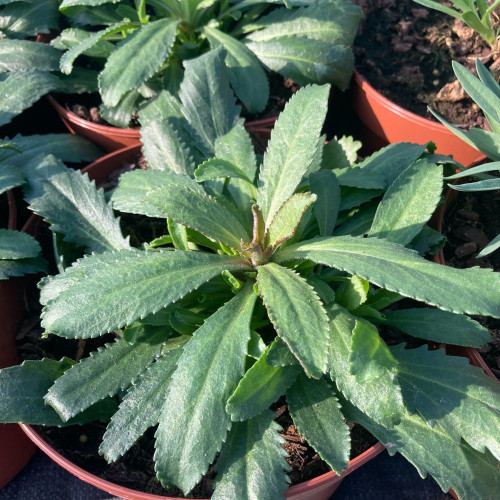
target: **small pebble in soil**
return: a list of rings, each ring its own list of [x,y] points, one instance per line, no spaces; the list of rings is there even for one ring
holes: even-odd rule
[[[471,241],[472,242],[467,242],[459,246],[455,249],[455,253],[456,257],[460,258],[473,254],[477,249],[477,245],[476,243]]]
[[[88,439],[87,435],[83,434],[82,433],[79,437],[79,442],[83,444],[87,443]]]

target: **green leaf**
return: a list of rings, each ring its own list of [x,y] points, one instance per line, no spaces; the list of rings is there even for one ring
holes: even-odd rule
[[[300,85],[333,83],[342,90],[347,90],[354,66],[354,57],[351,49],[340,45],[336,45],[320,40],[316,40],[298,36],[284,36],[279,38],[258,42],[247,42],[247,46],[260,60],[267,68],[295,81]]]
[[[262,210],[267,228],[281,206],[293,193],[313,160],[318,140],[326,113],[326,104],[330,87],[326,85],[321,87],[307,87],[299,90],[290,100],[278,119],[272,132],[270,141],[264,157],[258,184],[257,203]]]
[[[490,336],[487,330],[478,323],[467,316],[455,314],[437,309],[423,308],[414,308],[412,309],[403,309],[384,312],[384,322],[397,328],[407,334],[416,337],[436,342],[473,347],[480,347],[486,344],[490,340]]]
[[[305,211],[315,202],[317,198],[315,194],[307,193],[299,193],[292,196],[284,202],[274,217],[267,231],[266,238],[266,245],[274,247],[291,238],[294,234],[300,222]]]
[[[48,45],[26,40],[14,40],[2,39],[0,42],[0,71],[5,72],[19,72],[31,70],[54,71],[58,69],[58,64],[60,53],[58,50]]]
[[[388,188],[400,174],[402,172],[422,155],[426,149],[426,145],[421,145],[409,143],[396,143],[385,147],[370,156],[356,166],[360,168],[359,172],[360,180],[362,184],[364,178],[368,175],[382,176],[385,180],[385,184],[377,187],[381,189]],[[358,187],[364,187],[361,183]],[[339,179],[340,184],[342,184],[340,177]]]
[[[62,86],[56,76],[46,72],[34,70],[26,71],[8,74],[7,78],[0,82],[0,126],[8,123],[16,116],[36,102],[44,95]]]
[[[282,498],[288,485],[289,479],[285,472],[290,469],[284,457],[288,455],[282,446],[285,441],[279,434],[280,426],[272,420],[275,414],[269,410],[247,421],[234,423],[216,464],[217,477],[214,492],[212,496],[212,500],[224,500],[231,498],[242,500],[259,499],[273,499]],[[262,475],[265,471],[266,480],[262,481]]]
[[[124,94],[129,90],[136,89],[143,83],[159,71],[170,53],[176,37],[176,33],[179,21],[169,18],[165,18],[143,25],[119,43],[114,51],[108,59],[104,68],[99,77],[99,87],[104,104],[111,107],[116,106]]]
[[[150,327],[150,330],[137,339],[133,345],[120,338],[111,344],[107,344],[73,366],[53,384],[45,397],[46,403],[53,407],[65,421],[83,411],[93,404],[109,396],[114,396],[118,391],[126,389],[146,368],[161,353],[162,345],[169,337],[171,330],[167,327],[160,328]]]
[[[407,246],[419,252],[420,255],[424,256],[429,254],[433,255],[438,253],[441,248],[446,244],[447,238],[439,232],[425,225],[421,231],[415,236]]]
[[[187,230],[184,226],[175,222],[171,219],[167,219],[168,232],[172,238],[172,242],[175,248],[182,250],[189,251],[190,249],[188,243]]]
[[[184,78],[180,88],[179,95],[182,105],[182,110],[194,134],[199,139],[207,157],[213,156],[215,142],[217,138],[225,135],[234,127],[238,119],[240,107],[235,105],[235,99],[229,85],[227,70],[224,63],[225,52],[219,48],[193,59],[184,62],[185,70]]]
[[[141,139],[145,156],[148,163],[148,168],[156,170],[170,170],[178,174],[192,175],[195,168],[195,160],[202,159],[201,155],[190,146],[193,140],[187,129],[188,124],[182,113],[179,101],[166,91],[162,91],[155,97],[142,106],[139,112],[139,118],[141,125]]]
[[[34,135],[26,136],[16,135],[13,140],[17,147],[23,152],[19,153],[12,150],[0,149],[0,162],[9,164],[10,166],[22,168],[33,159],[43,154],[52,154],[64,162],[78,163],[79,162],[90,162],[102,156],[101,150],[84,138],[71,134],[47,134],[43,135]]]
[[[274,259],[278,263],[296,259],[306,259],[357,275],[381,287],[455,313],[479,314],[500,317],[500,304],[497,299],[500,288],[500,278],[487,269],[478,268],[460,269],[451,268],[427,261],[415,252],[388,241],[371,238],[340,236],[329,238],[317,238],[283,248],[274,254]]]
[[[244,372],[247,347],[250,336],[249,326],[257,296],[250,282],[237,295],[207,319],[185,346],[171,381],[156,434],[155,469],[162,484],[174,483],[187,493],[198,483],[226,439],[227,433],[231,426],[230,416],[225,412],[225,403],[233,391]]]
[[[350,454],[350,431],[340,410],[340,405],[329,385],[323,380],[308,379],[304,374],[300,374],[292,387],[287,391],[286,396],[289,409],[295,425],[301,434],[327,464],[339,475],[347,468]]]
[[[239,251],[241,241],[247,242],[251,240],[246,230],[241,224],[236,215],[217,199],[210,196],[199,190],[195,190],[182,186],[173,186],[169,185],[152,191],[146,196],[145,201],[157,208],[166,216],[181,224],[197,231],[211,238],[218,240],[234,249]]]
[[[319,227],[320,236],[331,236],[335,227],[340,203],[340,188],[335,174],[327,170],[322,170],[309,175],[309,179],[310,189],[312,193],[316,194],[317,198],[314,207],[314,211]]]
[[[25,38],[31,36],[35,37],[39,34],[48,34],[51,30],[55,30],[59,29],[59,14],[57,1],[51,0],[24,0],[14,2],[2,9],[0,16],[0,31],[4,33],[8,38]]]
[[[341,198],[339,210],[341,211],[348,210],[359,207],[359,206],[372,200],[377,197],[383,193],[383,189],[361,189],[350,187],[341,186]]]
[[[401,173],[390,186],[384,195],[378,207],[369,235],[380,238],[384,238],[402,245],[406,245],[412,241],[423,228],[434,212],[440,200],[443,189],[443,171],[442,166],[429,163],[425,158],[415,162]],[[425,198],[421,194],[425,192]]]
[[[241,179],[249,183],[253,183],[242,170],[228,161],[217,158],[213,158],[204,162],[198,166],[194,173],[195,179],[199,182],[201,182],[223,178],[232,178]]]
[[[0,281],[11,277],[22,276],[28,274],[43,272],[47,272],[47,266],[45,260],[39,257],[31,258],[12,260],[0,260]]]
[[[128,127],[134,115],[136,114],[138,102],[141,97],[137,90],[134,89],[124,94],[117,106],[109,107],[103,104],[100,105],[99,112],[102,118],[111,124],[115,126],[124,128]]]
[[[116,404],[111,400],[102,401],[82,414],[66,423],[62,421],[58,414],[49,406],[45,404],[43,398],[52,384],[72,365],[74,361],[64,358],[59,361],[48,359],[43,359],[39,361],[24,361],[22,365],[10,367],[0,371],[0,421],[7,423],[15,423],[19,422],[31,425],[42,425],[59,426],[81,424],[97,420],[107,420],[116,409]]]
[[[123,1],[121,0],[62,0],[60,7],[61,10],[71,7],[76,6],[96,6],[108,3],[113,3],[113,4]]]
[[[333,232],[333,236],[340,236],[344,235],[359,236],[367,234],[372,224],[375,213],[378,206],[378,201],[373,201],[354,209],[346,216],[338,221],[339,225]]]
[[[0,195],[7,191],[13,188],[24,184],[25,180],[21,169],[12,166],[8,164],[0,165]]]
[[[227,53],[225,60],[229,75],[229,80],[235,93],[250,113],[257,113],[263,111],[266,106],[269,96],[269,86],[267,77],[258,59],[253,52],[246,47],[246,45],[220,30],[206,26],[203,26],[203,32],[207,37],[212,48],[222,45]]]
[[[327,317],[323,306],[316,293],[308,283],[302,277],[291,270],[272,263],[258,267],[257,281],[259,292],[267,309],[270,318],[278,334],[285,342],[301,364],[308,376],[319,378],[326,371],[329,342],[329,330]]]
[[[164,355],[160,357],[145,370],[137,381],[133,383],[120,405],[119,409],[113,417],[105,432],[98,452],[105,457],[108,462],[112,462],[124,455],[147,429],[158,424],[165,398],[166,391],[170,382],[172,374],[176,368],[178,359],[183,349],[179,347],[169,351]],[[178,345],[177,338],[170,341]]]
[[[301,369],[298,364],[289,365],[277,367],[271,366],[267,361],[267,355],[270,350],[268,347],[263,354],[245,374],[239,383],[235,391],[227,401],[226,410],[231,416],[233,422],[248,420],[262,413],[273,403],[277,401],[294,382]]]
[[[393,426],[405,412],[401,391],[393,373],[384,370],[378,378],[361,383],[357,381],[356,377],[350,374],[351,338],[357,319],[335,303],[327,308],[330,320],[330,340],[331,346],[330,350],[329,363],[330,376],[335,382],[338,388],[346,398],[376,421],[387,427]]]
[[[62,30],[59,36],[50,41],[50,45],[55,48],[61,50],[68,50],[78,46],[92,36],[92,32],[87,31],[79,28],[69,28]],[[85,49],[82,53],[90,57],[107,59],[114,49],[113,43],[105,40],[99,40],[89,48]]]
[[[357,276],[353,276],[346,280],[348,281],[343,281],[335,293],[337,303],[343,307],[350,311],[355,309],[366,302],[370,288],[369,282]]]
[[[298,361],[292,353],[287,345],[280,337],[276,337],[274,341],[270,345],[267,353],[266,362],[271,365],[275,367],[279,367],[293,365],[297,365]]]
[[[0,260],[11,259],[20,259],[31,258],[39,256],[41,252],[40,244],[31,236],[26,233],[20,232],[14,230],[0,229]]]
[[[54,231],[65,235],[64,241],[72,243],[84,248],[89,253],[125,249],[130,247],[128,239],[123,237],[118,220],[114,216],[111,204],[107,203],[102,189],[96,189],[94,181],[90,181],[87,174],[68,169],[54,157],[48,156],[44,161],[50,163],[54,163],[60,167],[60,171],[45,177],[43,169],[39,169],[30,180],[30,182],[40,182],[44,192],[42,196],[28,197],[31,210],[44,218],[51,224]]]
[[[78,43],[72,45],[72,47],[64,53],[60,60],[60,69],[63,74],[70,74],[73,69],[73,63],[77,57],[85,53],[90,55],[89,51],[102,41],[104,37],[136,27],[136,24],[131,24],[128,20],[126,21],[114,24],[103,30],[95,32],[85,32],[82,30],[79,31],[79,38]],[[110,56],[107,52],[106,57]],[[71,33],[75,34],[75,30]]]
[[[355,376],[357,381],[361,383],[368,381],[372,381],[384,375],[388,372],[393,372],[398,363],[385,343],[381,338],[376,327],[368,322],[358,320],[353,330],[351,340],[350,369],[350,373]]]
[[[500,461],[500,393],[497,381],[486,375],[481,368],[469,365],[467,358],[447,356],[443,350],[429,351],[424,347],[405,350],[400,345],[391,349],[399,362],[398,373],[404,396],[410,411],[417,411],[432,426],[437,424],[459,444],[461,436],[470,446],[480,452],[484,452],[486,447]]]
[[[80,338],[93,337],[122,327],[159,310],[176,301],[226,269],[230,271],[248,270],[249,264],[240,258],[197,252],[170,251],[148,252],[131,249],[118,252],[110,252],[84,257],[60,275],[42,281],[41,302],[46,305],[43,314],[43,326],[50,332],[70,338]],[[135,300],[140,295],[141,301]]]
[[[427,474],[431,474],[445,493],[451,488],[458,494],[459,498],[494,499],[494,492],[500,490],[500,471],[498,467],[498,461],[488,452],[481,454],[463,442],[457,443],[438,426],[431,427],[417,414],[403,417],[401,423],[393,429],[387,429],[372,420],[347,403],[342,403],[343,412],[349,420],[359,423],[383,443],[391,455],[399,452],[416,467],[421,477],[425,478]]]
[[[181,186],[196,190],[203,191],[203,188],[191,178],[185,175],[177,174],[169,170],[135,170],[121,175],[119,181],[117,188],[114,190],[111,198],[114,208],[123,212],[145,215],[152,217],[164,218],[165,214],[158,208],[145,201],[147,194],[152,190],[162,186],[174,188]]]

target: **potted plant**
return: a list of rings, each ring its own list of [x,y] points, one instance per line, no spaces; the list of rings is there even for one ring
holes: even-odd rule
[[[390,98],[373,88],[371,82],[366,79],[366,75],[355,73],[352,86],[352,103],[355,111],[362,123],[362,134],[365,142],[371,141],[375,147],[391,142],[408,140],[425,141],[431,137],[437,146],[438,154],[452,154],[456,160],[466,166],[485,158],[468,145],[464,143],[438,123],[412,112],[401,102],[396,103]],[[425,81],[426,93],[439,89],[440,82],[450,70],[446,67],[442,68],[439,62],[441,52],[449,50],[442,40],[443,49],[435,45],[431,47],[428,40],[408,36],[408,47],[402,47],[405,43],[404,34],[410,25],[418,22],[417,14],[421,9],[412,9],[413,15],[402,20],[397,31],[404,33],[394,49],[401,52],[394,52],[399,60],[404,59],[406,53],[417,53],[415,47],[421,45],[420,60],[416,64],[424,68],[421,73],[416,70],[399,75],[400,87],[404,87],[407,93],[411,92],[412,82],[416,93],[422,94]],[[490,5],[482,1],[480,6],[473,7],[474,2],[459,2],[463,5],[467,4],[470,8],[464,20],[475,25],[480,33],[479,27],[483,26],[479,20],[474,24],[472,20],[482,17],[484,24],[492,24],[492,20],[496,14],[494,10],[488,9]],[[491,48],[485,43],[488,48],[483,49],[494,59],[497,52],[495,48]],[[382,81],[392,82],[397,76],[394,75],[383,75]],[[444,40],[445,36],[432,35],[430,30],[429,38]],[[430,49],[435,55],[435,59],[429,53]],[[434,2],[418,2],[427,5]],[[452,36],[445,39],[451,43]],[[453,52],[451,57],[458,57]],[[398,5],[395,9],[404,8]],[[422,17],[427,13],[423,11]],[[458,107],[451,105],[452,109]],[[394,88],[399,84],[394,83]],[[464,118],[467,113],[462,113]]]
[[[114,134],[115,145],[100,143],[108,151],[119,143],[123,146],[138,142],[139,131],[128,129],[142,102],[164,89],[175,95],[183,79],[183,62],[221,46],[225,49],[231,86],[249,114],[264,111],[269,97],[269,85],[265,69],[274,71],[301,84],[332,82],[343,90],[348,86],[353,66],[352,43],[362,11],[347,0],[329,0],[316,4],[286,2],[286,7],[269,1],[259,3],[210,1],[206,2],[161,2],[157,1],[133,2],[90,2],[86,0],[71,0],[61,2],[60,9],[70,24],[51,44],[65,51],[60,62],[61,72],[71,75],[75,59],[82,55],[91,58],[91,64],[99,70],[100,114],[107,122],[121,128],[113,130],[77,117],[52,101],[67,124],[77,133],[92,134],[92,140],[98,140],[97,133]],[[274,118],[249,125],[254,130],[268,132],[274,122]]]
[[[474,347],[484,344],[488,333],[464,313],[500,316],[498,275],[482,269],[456,270],[429,262],[418,254],[440,246],[442,238],[425,225],[442,197],[443,160],[417,144],[395,144],[355,165],[350,164],[357,149],[347,140],[325,144],[321,133],[330,86],[306,86],[293,97],[278,120],[260,168],[226,85],[214,86],[210,73],[224,55],[220,50],[198,58],[182,81],[190,97],[176,102],[165,93],[147,105],[150,118],[163,116],[155,137],[174,137],[186,130],[191,136],[188,146],[203,157],[194,170],[184,155],[167,148],[144,148],[150,169],[124,173],[111,197],[115,210],[166,220],[165,233],[133,249],[103,195],[87,178],[49,157],[26,171],[26,197],[32,209],[50,222],[65,244],[55,247],[64,257],[60,274],[41,280],[42,325],[48,335],[89,340],[114,331],[113,340],[77,363],[69,359],[32,361],[1,371],[0,420],[62,425],[91,418],[111,419],[99,450],[110,461],[122,456],[147,428],[156,426],[155,467],[160,483],[191,491],[218,454],[214,498],[280,498],[287,489],[286,463],[271,405],[284,395],[296,427],[333,470],[340,473],[348,464],[350,442],[347,420],[361,423],[391,451],[401,451],[422,473],[430,472],[445,491],[452,486],[462,497],[488,498],[500,485],[498,427],[499,389],[482,371],[440,350],[386,345],[377,328],[387,324],[428,342],[449,342]],[[407,296],[434,307],[384,309]],[[72,262],[67,245],[83,249],[87,255]],[[58,193],[71,184],[74,196],[60,205]],[[39,382],[20,392],[19,385],[25,376]]]

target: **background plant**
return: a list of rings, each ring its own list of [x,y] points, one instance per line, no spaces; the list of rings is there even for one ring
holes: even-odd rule
[[[99,450],[110,461],[118,459],[150,427],[156,426],[155,469],[163,485],[176,484],[186,492],[193,488],[219,453],[213,498],[280,498],[287,487],[285,454],[270,405],[284,395],[296,427],[334,471],[341,472],[348,464],[350,440],[346,419],[361,423],[393,452],[400,451],[424,474],[431,472],[445,492],[452,486],[462,498],[487,498],[499,489],[500,427],[500,397],[497,384],[464,359],[445,356],[445,352],[387,346],[375,325],[389,324],[410,335],[433,341],[478,347],[488,340],[487,331],[463,313],[500,316],[498,275],[482,268],[458,270],[428,262],[408,245],[425,251],[442,239],[425,225],[441,198],[444,165],[421,144],[395,144],[356,164],[356,144],[348,138],[325,145],[321,132],[330,87],[306,86],[293,97],[279,118],[262,162],[254,153],[227,82],[221,49],[189,62],[177,99],[164,91],[149,103],[144,147],[150,169],[125,173],[110,199],[117,210],[167,220],[165,235],[132,249],[104,195],[84,175],[67,169],[50,155],[37,159],[26,178],[25,193],[32,210],[48,219],[64,241],[88,254],[40,283],[45,334],[84,339],[115,331],[116,338],[76,364],[68,360],[25,361],[21,366],[0,371],[0,410],[1,420],[63,425],[76,418],[111,418]],[[436,307],[403,308],[389,312],[385,308],[406,296]],[[38,383],[21,392],[19,386],[36,377]],[[193,153],[210,157],[193,167]],[[185,131],[180,150],[169,147]]]
[[[478,33],[492,48],[498,45],[498,37],[500,33],[500,29],[498,15],[498,9],[500,6],[500,0],[494,0],[490,1],[484,0],[450,0],[454,8],[448,7],[436,1],[428,0],[413,0],[417,3],[432,9],[442,12],[462,21]]]
[[[61,72],[68,74],[72,73],[74,60],[81,55],[92,57],[94,68],[99,70],[99,89],[103,103],[101,114],[110,123],[121,126],[127,126],[139,103],[166,89],[175,95],[183,76],[183,62],[222,45],[225,50],[231,85],[239,99],[252,114],[261,111],[266,107],[269,95],[269,86],[264,68],[275,71],[299,84],[331,82],[346,90],[352,73],[354,60],[351,48],[358,24],[362,16],[361,9],[346,0],[322,0],[314,3],[308,0],[276,1],[235,1],[150,0],[136,1],[64,0],[60,7],[72,27],[62,31],[61,35],[53,42],[53,46],[67,51],[60,60]]]

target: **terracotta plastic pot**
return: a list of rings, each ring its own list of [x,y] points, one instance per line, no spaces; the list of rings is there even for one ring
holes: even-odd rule
[[[2,321],[2,329],[0,337],[0,368],[11,366],[19,363],[15,343],[15,338],[22,320],[24,312],[24,292],[25,278],[12,278],[7,280],[0,280],[0,317]],[[16,424],[0,424],[0,489],[10,482],[25,466],[33,456],[36,448]],[[9,229],[15,229],[17,211],[13,194],[11,190],[8,194],[9,202]],[[31,224],[24,227],[23,231],[33,234],[35,230],[35,226]]]
[[[50,94],[47,99],[57,112],[64,123],[71,133],[85,137],[99,146],[105,151],[112,152],[127,147],[141,144],[140,139],[140,129],[122,128],[106,125],[100,125],[84,119],[64,107],[55,100]],[[247,130],[254,133],[263,139],[268,140],[272,129],[276,120],[276,117],[245,123]]]
[[[353,108],[361,122],[360,138],[365,148],[371,153],[391,143],[402,142],[410,142],[424,144],[432,140],[436,145],[438,154],[451,155],[461,164],[466,165],[485,159],[484,155],[464,142],[441,124],[419,116],[397,105],[376,91],[359,73],[355,71],[351,86]]]
[[[316,478],[291,487],[286,491],[286,498],[290,500],[327,500],[340,485],[343,478],[383,451],[384,447],[381,443],[377,443],[360,455],[349,462],[348,468],[339,476],[333,472],[326,473]],[[29,438],[44,452],[61,466],[79,478],[113,495],[130,500],[170,500],[166,497],[148,494],[129,489],[101,479],[77,466],[65,458],[51,447],[31,426],[20,425]],[[120,167],[121,163],[133,160],[140,152],[140,146],[136,145],[109,154],[84,168],[82,172],[87,172],[90,178],[95,180],[97,184],[104,182],[109,174]],[[34,225],[39,216],[32,216],[27,224]]]

